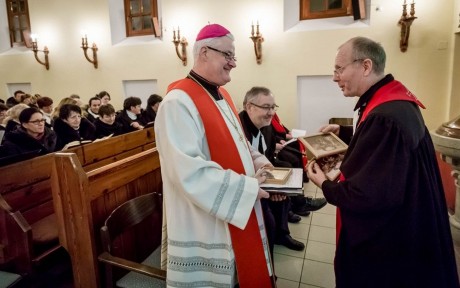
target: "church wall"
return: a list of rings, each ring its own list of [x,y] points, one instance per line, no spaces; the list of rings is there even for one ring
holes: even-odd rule
[[[450,117],[455,103],[451,96],[452,86],[452,66],[454,47],[452,0],[420,1],[416,3],[416,19],[412,25],[408,51],[402,54],[399,49],[400,28],[396,25],[402,10],[401,5],[403,1],[372,1],[370,11],[370,25],[365,28],[348,28],[337,30],[305,31],[293,32],[283,30],[283,16],[284,2],[280,0],[236,0],[232,1],[198,0],[193,1],[167,0],[161,2],[161,17],[164,38],[135,45],[112,44],[108,3],[115,0],[81,0],[77,1],[29,0],[30,18],[34,33],[40,33],[39,50],[46,44],[50,50],[50,71],[38,64],[30,51],[7,51],[0,54],[0,98],[5,99],[9,96],[5,87],[7,83],[31,83],[33,92],[52,97],[56,101],[73,93],[79,94],[85,102],[101,90],[108,90],[113,98],[112,102],[116,108],[121,109],[124,96],[122,80],[156,79],[159,91],[150,91],[164,95],[168,84],[186,75],[193,65],[192,47],[198,30],[208,22],[222,24],[231,30],[235,37],[236,54],[238,58],[237,68],[232,71],[232,82],[226,85],[239,108],[246,91],[254,85],[265,85],[273,91],[280,107],[279,113],[287,127],[295,127],[298,123],[297,106],[299,102],[297,87],[298,76],[332,75],[335,54],[338,46],[350,38],[358,35],[370,37],[382,43],[387,52],[387,71],[408,86],[428,108],[423,113],[430,129],[435,128]],[[185,67],[177,57],[172,42],[172,27],[180,26],[181,33],[188,41],[187,53],[189,60]],[[259,21],[260,30],[264,37],[262,64],[257,65],[250,38],[251,21]],[[96,42],[98,49],[99,68],[95,69],[84,57],[81,47],[81,29],[88,30],[88,43]]]

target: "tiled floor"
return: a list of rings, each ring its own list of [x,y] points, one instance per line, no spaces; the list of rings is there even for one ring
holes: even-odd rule
[[[296,288],[319,287],[331,288],[335,287],[335,278],[333,268],[333,262],[335,250],[335,224],[336,207],[328,204],[325,207],[307,217],[303,217],[301,222],[294,224],[289,224],[291,235],[297,240],[305,243],[307,248],[303,251],[294,251],[288,249],[283,246],[275,245],[274,254],[276,274],[278,278],[277,283],[277,288]],[[313,197],[323,197],[321,190],[311,183],[305,183],[305,195]]]
[[[297,240],[305,243],[307,248],[303,251],[295,251],[287,249],[283,246],[275,245],[274,254],[275,264],[275,271],[278,278],[277,283],[277,288],[297,288],[318,287],[331,288],[335,287],[335,277],[333,267],[333,263],[335,248],[336,207],[328,204],[323,208],[307,217],[303,217],[299,223],[293,224],[289,224],[291,235]],[[305,195],[312,197],[324,197],[321,190],[311,183],[305,183]],[[456,237],[454,235],[454,246],[456,254],[457,268],[460,277],[460,235],[457,235],[458,241],[455,241]]]

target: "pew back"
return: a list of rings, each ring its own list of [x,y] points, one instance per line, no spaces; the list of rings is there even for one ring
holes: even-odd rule
[[[97,256],[103,251],[99,234],[99,229],[104,225],[104,221],[113,210],[121,204],[128,200],[147,193],[154,192],[162,193],[161,176],[159,158],[156,148],[153,148],[107,165],[85,172],[75,153],[56,153],[55,158],[56,168],[52,175],[52,190],[59,221],[59,229],[60,243],[66,248],[70,255],[72,263],[75,287],[100,287],[99,267],[97,261]],[[132,251],[137,248],[142,250],[144,246],[138,243],[132,246],[128,240],[119,244],[131,249],[130,253],[142,255],[146,251]],[[146,231],[146,233],[155,233],[161,236],[161,231]],[[62,171],[58,175],[57,171]]]

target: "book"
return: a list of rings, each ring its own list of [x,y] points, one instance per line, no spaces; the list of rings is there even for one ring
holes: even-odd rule
[[[78,146],[90,143],[93,143],[105,140],[106,139],[111,138],[113,135],[113,133],[104,137],[98,138],[93,141],[89,140],[78,140],[67,143],[62,149],[63,150],[65,150]]]
[[[329,180],[334,181],[340,174],[340,166],[348,146],[339,138],[334,133],[331,132],[327,133],[320,133],[298,138],[305,147],[306,149],[307,158],[311,161],[316,161],[316,162]]]
[[[303,194],[303,168],[282,168],[276,167],[273,169],[288,169],[292,171],[290,171],[286,181],[283,184],[275,183],[266,180],[264,183],[260,184],[261,188],[269,193],[280,194],[284,194],[288,196],[295,195]]]

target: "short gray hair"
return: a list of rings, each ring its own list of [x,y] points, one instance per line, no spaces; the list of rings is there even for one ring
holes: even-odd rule
[[[261,94],[265,95],[267,96],[272,94],[270,90],[269,89],[265,87],[255,86],[256,87],[252,87],[249,91],[247,91],[243,101],[243,109],[246,110],[246,104],[249,102],[251,102]]]
[[[209,46],[214,47],[217,42],[219,42],[220,38],[227,37],[234,41],[234,36],[230,33],[226,35],[221,37],[208,38],[200,40],[195,42],[193,48],[193,53],[194,59],[198,59],[197,58],[202,47],[204,47]]]
[[[386,54],[384,49],[381,44],[374,41],[368,38],[364,37],[356,37],[349,40],[352,46],[352,55],[353,59],[370,59],[373,64],[373,71],[377,74],[383,74],[384,72],[386,60]]]

